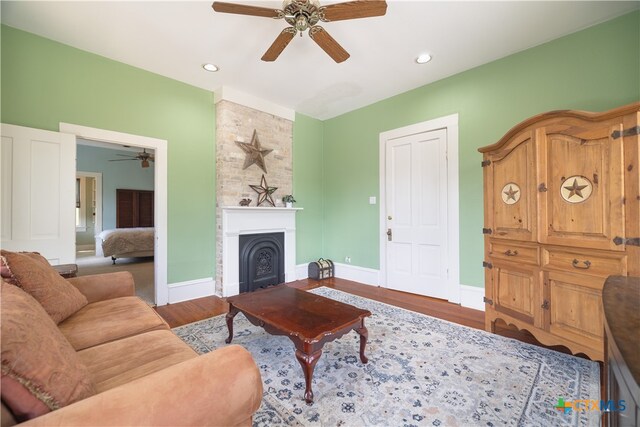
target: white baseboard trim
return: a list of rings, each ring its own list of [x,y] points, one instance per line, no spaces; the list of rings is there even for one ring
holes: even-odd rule
[[[215,295],[215,281],[212,277],[206,278],[193,280],[168,284],[168,289],[169,293],[168,300],[169,303],[176,303],[203,297]]]
[[[334,263],[335,269],[335,277],[353,281],[373,286],[379,286],[379,270],[339,263]]]
[[[483,300],[484,294],[484,288],[480,287],[476,287],[465,285],[460,285],[460,304],[464,307],[472,308],[478,310],[485,311],[485,305]]]
[[[296,271],[296,280],[300,280],[307,279],[308,277],[308,263],[304,264],[300,264],[296,265],[295,269]]]

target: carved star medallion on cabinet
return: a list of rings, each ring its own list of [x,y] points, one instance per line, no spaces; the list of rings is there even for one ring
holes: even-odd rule
[[[591,182],[585,177],[576,175],[568,178],[561,184],[561,195],[564,200],[570,203],[579,203],[587,200],[591,196],[593,189]]]
[[[508,205],[512,205],[518,202],[521,196],[521,192],[520,188],[516,183],[510,182],[505,185],[502,190],[501,194],[503,202]]]

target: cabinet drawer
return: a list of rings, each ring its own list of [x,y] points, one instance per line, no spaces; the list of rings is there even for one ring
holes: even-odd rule
[[[544,248],[544,263],[543,267],[546,269],[553,269],[576,273],[586,274],[605,277],[613,274],[622,275],[626,274],[626,255],[617,253],[606,254],[564,250],[549,248]]]
[[[523,263],[533,265],[539,265],[539,250],[538,246],[531,246],[505,241],[491,240],[489,243],[489,256],[495,259],[505,260],[517,263]]]

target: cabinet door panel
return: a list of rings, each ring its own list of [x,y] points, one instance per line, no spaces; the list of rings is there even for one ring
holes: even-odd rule
[[[624,250],[613,243],[613,237],[624,235],[622,142],[612,139],[610,135],[615,127],[606,126],[591,132],[592,138],[580,138],[561,133],[550,133],[539,139],[544,140],[544,160],[543,181],[548,189],[541,195],[541,241],[545,243],[605,249]]]
[[[536,222],[534,213],[536,209],[535,182],[535,153],[532,133],[529,132],[519,136],[511,145],[516,148],[505,151],[494,153],[489,156],[490,163],[486,175],[487,206],[486,221],[487,227],[492,229],[492,237],[532,241],[536,240]]]
[[[548,287],[549,297],[549,313],[548,324],[549,332],[560,337],[579,343],[602,352],[603,348],[603,320],[602,297],[603,278],[556,272],[546,272],[545,281]]]
[[[539,274],[537,269],[529,269],[518,266],[512,266],[505,264],[492,265],[492,278],[494,305],[496,311],[503,313],[507,315],[534,325],[540,323],[536,321],[539,317],[538,313],[539,289]]]

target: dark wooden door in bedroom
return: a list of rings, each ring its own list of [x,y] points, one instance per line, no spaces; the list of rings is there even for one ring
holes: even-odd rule
[[[154,192],[146,190],[116,189],[116,228],[150,227],[154,227]]]

